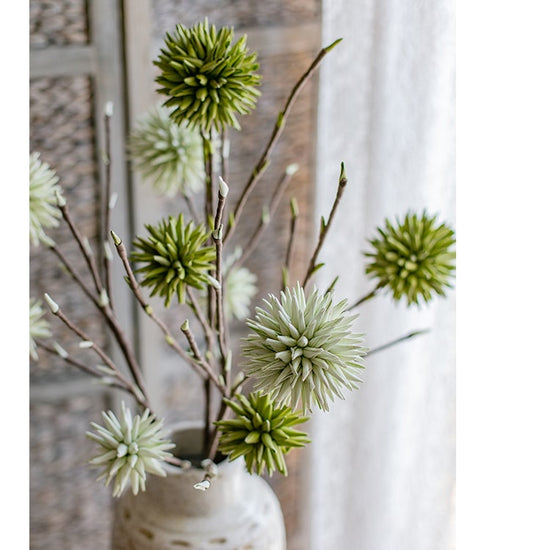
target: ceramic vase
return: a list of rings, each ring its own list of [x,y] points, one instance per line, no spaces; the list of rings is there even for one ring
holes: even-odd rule
[[[112,550],[282,550],[286,550],[284,521],[279,501],[268,483],[261,477],[249,474],[245,469],[244,462],[238,459],[232,462],[226,460],[217,465],[217,474],[208,490],[202,492],[193,487],[204,478],[204,470],[199,467],[191,467],[184,470],[168,465],[166,477],[148,475],[146,490],[134,496],[129,489],[114,503]],[[172,441],[177,445],[174,454],[183,458],[191,457],[199,451],[202,439],[202,429],[197,425],[178,428],[173,432]]]

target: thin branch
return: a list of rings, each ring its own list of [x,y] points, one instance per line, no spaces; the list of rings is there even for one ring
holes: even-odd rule
[[[290,268],[290,263],[292,254],[293,244],[295,239],[297,219],[299,214],[298,206],[295,198],[292,198],[290,202],[291,211],[291,215],[289,237],[285,256],[285,260],[282,271],[282,290],[288,286],[288,275]]]
[[[420,330],[416,330],[409,333],[401,337],[391,341],[383,345],[377,347],[371,350],[369,350],[367,356],[369,357],[375,353],[385,350],[393,346],[412,338],[429,332],[431,329],[422,329]]]
[[[205,224],[208,225],[210,219],[213,214],[213,158],[211,134],[207,135],[201,130],[201,134],[203,146],[203,155],[205,174],[205,202],[204,206],[205,210]]]
[[[120,389],[132,395],[143,408],[147,408],[148,404],[132,384],[124,377],[120,371],[116,370],[109,373],[99,371],[75,359],[69,355],[60,353],[61,351],[42,342],[36,341],[37,346],[51,354],[61,358],[65,362],[70,365],[77,368],[88,375],[105,380],[105,377],[114,377],[114,380],[108,380],[107,384],[111,387]],[[109,366],[110,372],[112,370]]]
[[[76,325],[65,315],[57,304],[45,293],[45,298],[50,308],[50,311],[56,316],[72,331],[84,342],[88,343],[90,348],[99,356],[103,363],[113,371],[121,373],[111,358],[106,354],[104,350],[100,347],[81,329]],[[137,393],[132,392],[136,397],[139,402],[148,408],[151,409],[145,388],[140,377],[136,382],[139,391],[143,396],[143,400],[140,400]]]
[[[225,395],[225,389],[212,370],[210,365],[201,354],[195,339],[189,327],[189,322],[187,321],[182,324],[181,329],[187,339],[196,364],[200,365],[202,368],[208,375],[210,379],[223,395]]]
[[[167,326],[154,312],[153,308],[145,299],[140,289],[134,274],[130,265],[125,247],[122,241],[113,233],[112,233],[117,251],[127,274],[127,281],[135,297],[145,313],[157,324],[164,334],[166,342],[187,362],[201,375],[205,375],[209,377],[218,384],[221,389],[224,389],[218,382],[216,377],[209,364],[204,361],[193,361],[191,357],[181,348]]]
[[[97,297],[89,290],[81,277],[75,271],[59,248],[55,244],[50,246],[50,250],[56,255],[69,274],[80,287],[84,293],[96,307],[105,319],[121,350],[124,356],[129,368],[132,373],[137,372],[139,377],[133,377],[138,385],[144,386],[144,383],[139,374],[140,369],[134,352],[123,330],[115,316],[113,309],[111,308],[109,300],[105,300],[103,294]]]
[[[63,217],[66,222],[82,253],[93,279],[96,290],[99,294],[102,292],[103,288],[96,263],[88,242],[83,238],[71,217],[65,199],[63,199],[58,205],[61,211]]]
[[[288,98],[283,109],[279,114],[270,138],[245,187],[236,205],[233,218],[234,220],[233,224],[229,227],[224,239],[227,242],[233,233],[241,216],[243,210],[247,200],[268,165],[272,151],[282,132],[285,124],[288,113],[295,101],[298,93],[304,86],[327,53],[337,45],[343,39],[338,39],[330,45],[320,50],[320,51],[312,63],[295,85]]]
[[[207,344],[207,348],[212,352],[214,348],[214,337],[211,326],[210,326],[205,318],[199,305],[198,304],[194,294],[188,286],[186,292],[190,302],[190,307],[202,326],[205,337]]]
[[[112,179],[111,166],[111,129],[112,103],[109,102],[105,107],[104,116],[105,144],[105,155],[103,160],[105,167],[105,186],[103,230],[101,236],[102,243],[105,248],[103,256],[104,277],[105,287],[108,296],[111,297],[111,271],[110,260],[107,248],[109,246],[108,241],[109,230],[111,226],[111,212],[117,197],[111,195],[111,183]]]
[[[336,210],[343,194],[345,187],[348,181],[345,174],[344,163],[342,163],[337,192],[327,223],[322,217],[318,243],[310,261],[302,286],[305,288],[311,276],[317,268],[317,259],[326,237],[334,218]]]
[[[350,311],[354,309],[360,305],[376,296],[379,290],[382,288],[380,284],[373,289],[373,290],[357,300],[356,302],[349,306],[348,307],[345,311]]]
[[[215,288],[216,300],[216,317],[218,336],[219,349],[221,354],[222,364],[226,364],[227,349],[226,330],[223,305],[223,280],[222,267],[223,229],[222,221],[225,202],[228,191],[228,187],[224,180],[220,178],[220,184],[218,192],[218,201],[212,235],[216,250],[216,269],[215,273],[218,284]]]
[[[269,224],[293,176],[297,170],[297,165],[289,165],[278,182],[268,205],[261,214],[259,221],[248,242],[243,248],[241,256],[233,263],[230,269],[234,269],[240,267],[255,249],[264,231]]]

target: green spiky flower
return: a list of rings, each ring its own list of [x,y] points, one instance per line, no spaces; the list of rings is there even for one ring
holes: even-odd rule
[[[30,192],[29,196],[30,238],[34,246],[38,246],[42,242],[49,245],[53,243],[52,239],[46,235],[44,229],[55,227],[59,225],[58,219],[62,216],[58,206],[57,193],[61,193],[61,188],[58,184],[59,179],[54,170],[52,170],[48,164],[40,160],[40,153],[34,151],[30,156]]]
[[[351,325],[355,317],[346,314],[347,300],[333,304],[332,295],[323,293],[316,289],[306,298],[303,288],[298,283],[294,289],[286,288],[281,294],[281,300],[270,294],[264,301],[267,309],[257,308],[255,320],[248,320],[247,325],[255,332],[244,339],[242,350],[247,361],[244,372],[256,380],[254,388],[264,393],[271,393],[276,403],[289,404],[295,410],[301,401],[303,410],[311,410],[314,405],[326,411],[336,396],[343,399],[342,388],[355,389],[359,380],[356,373],[363,368],[361,360],[367,350],[361,346],[362,336],[351,332]]]
[[[456,255],[451,249],[455,242],[454,231],[444,223],[438,224],[435,216],[430,216],[424,211],[421,216],[408,212],[401,223],[398,218],[395,225],[386,218],[384,228],[378,228],[379,237],[369,241],[374,248],[374,252],[366,252],[365,256],[371,259],[366,268],[366,273],[377,280],[379,288],[388,288],[396,301],[404,298],[409,306],[414,303],[418,305],[421,297],[427,302],[432,298],[434,293],[444,296],[446,287],[450,287],[449,279],[453,276],[455,268],[454,262]]]
[[[240,129],[235,113],[246,114],[252,110],[260,93],[257,88],[260,82],[260,76],[255,73],[259,66],[256,62],[256,53],[249,53],[245,35],[232,45],[233,29],[228,27],[222,27],[219,31],[206,20],[190,28],[178,24],[173,35],[167,33],[165,39],[165,47],[154,64],[162,71],[155,81],[162,87],[157,90],[170,98],[163,104],[172,109],[170,117],[178,124],[185,123],[191,127],[207,131],[214,127],[219,132],[228,125]]]
[[[166,438],[166,434],[162,430],[164,421],[154,418],[147,409],[141,416],[136,415],[132,418],[131,412],[122,401],[119,419],[112,411],[102,412],[105,427],[95,423],[91,424],[96,432],[87,432],[87,437],[97,443],[100,448],[100,454],[88,462],[93,465],[104,469],[97,480],[105,479],[105,487],[114,481],[113,496],[119,497],[129,482],[134,495],[145,490],[146,474],[150,473],[164,477],[166,473],[162,466],[162,462],[171,455],[167,451],[175,446]]]
[[[159,295],[165,298],[164,304],[167,308],[175,293],[179,303],[185,303],[185,292],[187,285],[200,289],[213,280],[208,272],[214,268],[212,263],[215,259],[216,255],[214,247],[204,245],[210,235],[202,225],[196,226],[192,221],[185,225],[183,215],[181,214],[176,218],[171,216],[161,221],[156,227],[149,224],[145,226],[149,233],[149,238],[138,238],[134,241],[134,245],[139,251],[132,252],[130,260],[144,264],[136,273],[145,275],[140,284],[145,287],[152,287],[151,296]]]
[[[189,128],[175,124],[170,117],[167,109],[161,106],[155,106],[139,119],[128,140],[129,154],[134,161],[136,168],[145,180],[150,180],[154,188],[160,193],[170,197],[179,192],[187,195],[200,190],[204,183],[204,166],[202,140],[198,132]]]
[[[35,338],[46,338],[51,336],[50,326],[48,321],[43,318],[44,312],[41,300],[37,299],[30,299],[29,318],[29,322],[30,342],[29,349],[31,358],[36,361],[39,360]]]
[[[295,413],[287,406],[277,407],[269,395],[254,393],[247,398],[241,394],[237,395],[238,403],[225,399],[225,403],[235,412],[237,418],[216,422],[221,434],[219,448],[220,452],[228,456],[231,461],[243,455],[249,473],[262,474],[265,468],[270,476],[277,469],[282,475],[287,475],[287,468],[285,463],[284,456],[291,448],[301,447],[310,442],[306,433],[292,428],[296,425],[305,422],[308,418]]]

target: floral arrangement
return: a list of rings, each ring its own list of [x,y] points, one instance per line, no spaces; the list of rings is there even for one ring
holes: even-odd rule
[[[54,170],[32,152],[30,159],[30,238],[33,245],[48,247],[102,315],[128,367],[123,370],[108,353],[70,319],[50,295],[30,302],[30,356],[36,361],[43,350],[110,386],[128,393],[138,410],[136,414],[122,401],[119,413],[103,412],[103,424],[93,423],[88,436],[97,446],[97,453],[89,462],[118,497],[128,485],[135,494],[146,489],[147,474],[164,476],[163,462],[183,466],[184,461],[169,452],[173,447],[162,421],[152,410],[141,368],[115,313],[110,288],[112,245],[124,267],[129,288],[144,312],[164,335],[167,343],[205,382],[205,391],[217,391],[218,414],[205,410],[204,479],[195,488],[208,489],[219,457],[243,458],[249,473],[287,473],[285,454],[310,442],[307,434],[298,428],[315,408],[328,411],[332,402],[358,386],[367,352],[362,335],[353,332],[354,308],[385,291],[395,301],[404,300],[409,306],[431,301],[435,295],[444,296],[454,272],[454,230],[427,213],[408,213],[396,221],[384,220],[365,255],[365,273],[375,287],[351,305],[345,300],[336,302],[332,294],[336,280],[327,289],[309,288],[315,273],[324,265],[317,261],[348,181],[342,164],[333,207],[327,219],[322,217],[318,239],[303,279],[289,283],[288,264],[296,234],[297,200],[291,200],[291,225],[286,256],[281,264],[282,288],[279,294],[268,294],[253,315],[249,309],[257,289],[257,277],[243,265],[275,210],[277,200],[295,172],[294,164],[286,168],[262,221],[248,243],[230,243],[248,198],[261,180],[296,96],[324,57],[340,40],[322,49],[292,90],[275,123],[272,135],[232,211],[226,212],[226,200],[232,189],[226,174],[227,128],[241,129],[239,119],[253,110],[260,95],[257,55],[248,51],[245,36],[233,43],[233,28],[217,29],[205,20],[188,29],[178,24],[173,34],[166,34],[165,44],[154,64],[161,70],[156,82],[165,101],[145,114],[128,138],[128,150],[136,169],[161,195],[182,197],[187,211],[145,227],[144,233],[134,239],[131,249],[108,226],[116,201],[107,178],[105,213],[107,226],[100,240],[103,251],[96,254],[75,223]],[[91,278],[92,288],[71,265],[59,247],[45,231],[66,222],[83,255]],[[80,347],[95,355],[96,367],[81,361],[53,341],[53,326],[45,319],[44,301],[51,314],[73,331]],[[146,295],[161,297],[165,307],[182,306],[181,335],[175,336],[150,305]],[[226,327],[230,319],[245,323],[251,333],[240,342],[244,363],[238,367],[232,361],[232,344]],[[106,105],[104,121],[108,131],[113,105]],[[196,336],[190,319],[201,329]]]

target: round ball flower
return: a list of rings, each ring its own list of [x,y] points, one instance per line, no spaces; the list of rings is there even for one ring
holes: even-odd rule
[[[136,415],[132,418],[131,412],[122,401],[119,419],[112,411],[102,412],[104,427],[92,422],[95,432],[87,432],[87,437],[99,445],[100,453],[88,462],[93,466],[104,468],[97,480],[104,479],[106,487],[114,480],[113,496],[119,497],[129,482],[134,495],[141,491],[145,490],[146,474],[150,473],[164,477],[166,473],[162,466],[162,462],[171,455],[167,451],[175,446],[165,438],[166,434],[162,431],[163,421],[154,418],[147,409],[141,416]]]
[[[238,402],[224,399],[225,403],[235,412],[236,418],[215,422],[221,434],[219,448],[220,452],[229,456],[229,460],[234,460],[243,455],[248,472],[261,475],[266,467],[270,476],[276,469],[284,475],[288,475],[284,455],[292,448],[301,447],[310,442],[306,433],[292,428],[296,425],[305,422],[308,418],[295,413],[287,406],[276,406],[270,396],[265,394],[253,393],[247,398],[241,394],[237,395]]]
[[[43,319],[44,311],[42,308],[42,302],[38,299],[30,299],[29,316],[29,323],[30,341],[29,350],[31,358],[36,361],[39,359],[35,339],[38,338],[46,338],[51,336],[50,326],[47,320]]]
[[[157,226],[149,225],[145,226],[149,233],[147,238],[138,238],[133,242],[137,250],[131,253],[131,260],[143,264],[136,272],[145,276],[140,284],[145,287],[152,287],[151,296],[158,295],[164,297],[164,304],[167,308],[172,298],[176,294],[179,303],[185,303],[185,292],[187,285],[200,289],[213,280],[208,272],[214,269],[213,262],[216,256],[214,247],[204,245],[210,235],[202,225],[196,226],[192,221],[185,225],[182,213],[176,218],[170,216],[160,222]]]
[[[363,368],[362,357],[366,354],[361,335],[352,333],[351,326],[355,316],[346,315],[347,300],[334,304],[331,293],[324,293],[316,289],[306,298],[303,288],[298,283],[295,288],[282,291],[279,299],[270,294],[264,301],[265,309],[257,307],[255,320],[248,320],[247,325],[254,332],[244,339],[242,350],[246,361],[244,372],[256,380],[254,389],[264,393],[271,393],[276,403],[288,404],[295,410],[301,401],[303,410],[311,410],[314,405],[326,411],[335,397],[344,398],[342,388],[355,389],[360,381],[356,374]]]
[[[260,82],[260,76],[255,73],[259,66],[256,61],[256,53],[249,53],[245,35],[233,45],[233,28],[223,27],[219,30],[206,19],[190,28],[177,24],[175,34],[166,33],[165,46],[154,63],[161,71],[156,81],[161,87],[157,90],[170,98],[163,104],[172,109],[170,116],[178,124],[185,122],[188,126],[206,131],[214,128],[220,133],[227,125],[241,129],[234,113],[247,114],[252,110],[260,93],[257,88]]]
[[[30,228],[30,239],[34,246],[38,246],[42,242],[48,245],[54,243],[46,234],[44,229],[55,227],[59,225],[58,219],[62,216],[58,206],[57,193],[61,193],[61,188],[58,184],[59,179],[54,170],[52,170],[48,164],[40,160],[40,153],[35,152],[30,155],[30,183],[29,206]]]
[[[224,263],[223,275],[224,277],[224,310],[228,318],[243,321],[248,317],[252,300],[257,292],[256,281],[257,283],[257,276],[244,267],[232,267],[235,261],[241,256],[242,252],[239,247],[235,253],[228,257]]]
[[[134,161],[137,170],[145,180],[149,180],[158,192],[172,198],[178,191],[186,195],[199,191],[203,187],[204,177],[204,167],[202,142],[200,134],[196,131],[186,127],[175,124],[170,117],[167,109],[161,106],[155,106],[139,119],[128,140],[128,148],[130,156]]]
[[[378,228],[378,237],[369,241],[375,250],[364,254],[370,259],[365,273],[378,280],[378,287],[388,289],[396,301],[404,298],[409,306],[414,303],[419,305],[419,298],[423,298],[426,303],[432,298],[434,293],[445,296],[445,287],[450,287],[449,279],[454,275],[456,254],[451,248],[455,243],[454,231],[444,223],[438,223],[435,216],[430,216],[424,211],[421,216],[408,212],[402,221],[397,220],[394,225],[386,218],[384,228]]]
[[[234,318],[240,321],[244,321],[249,314],[251,301],[257,292],[256,282],[258,277],[244,267],[240,267],[230,270],[225,278],[224,296],[224,309],[229,319]]]

